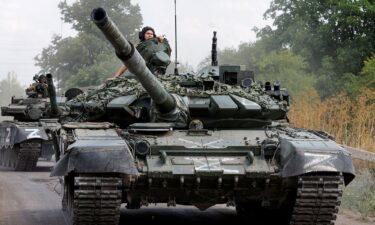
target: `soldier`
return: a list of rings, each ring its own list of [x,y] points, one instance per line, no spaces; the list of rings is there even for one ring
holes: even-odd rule
[[[140,42],[136,48],[141,55],[145,59],[147,67],[151,70],[152,73],[157,74],[164,74],[166,68],[170,62],[169,58],[171,53],[171,49],[167,39],[163,36],[156,36],[154,29],[152,27],[146,26],[139,32],[139,36]],[[114,78],[120,77],[127,69],[125,65],[122,65],[119,69],[115,74]]]
[[[34,79],[35,82],[29,86],[26,90],[26,94],[30,97],[48,97],[48,92],[47,87],[48,87],[47,83],[47,79],[45,75],[41,74],[43,75],[37,76],[39,75],[35,75],[33,79]]]

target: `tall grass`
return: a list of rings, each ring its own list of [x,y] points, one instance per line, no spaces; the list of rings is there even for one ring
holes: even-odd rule
[[[326,100],[322,101],[319,96],[316,90],[311,89],[306,91],[300,96],[294,97],[289,115],[290,120],[293,126],[319,130],[323,130],[333,135],[339,143],[375,152],[375,89],[363,89],[361,93],[354,99],[350,99],[347,95],[341,94]]]

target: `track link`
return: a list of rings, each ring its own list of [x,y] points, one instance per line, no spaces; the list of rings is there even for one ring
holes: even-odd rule
[[[29,141],[21,143],[20,145],[18,157],[14,167],[16,171],[31,171],[35,169],[41,150],[42,145],[40,140],[32,140],[34,141]]]
[[[122,182],[120,178],[110,177],[93,177],[79,176],[72,179],[66,179],[69,183],[65,185],[65,195],[63,201],[63,207],[68,215],[71,224],[76,225],[116,225],[119,223],[120,215],[120,209],[122,198],[121,186]]]
[[[343,192],[344,180],[342,175],[305,175],[298,178],[298,186],[296,200],[291,218],[290,225],[333,225],[341,202],[341,197]]]

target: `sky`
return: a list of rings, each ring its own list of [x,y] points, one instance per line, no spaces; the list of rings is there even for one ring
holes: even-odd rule
[[[263,20],[263,14],[269,6],[271,0],[177,0],[177,21],[178,61],[182,63],[188,63],[196,69],[198,64],[206,57],[210,55],[213,31],[217,31],[218,45],[219,49],[230,47],[236,48],[242,42],[256,41],[256,36],[252,30],[253,26],[262,27],[273,22]],[[53,35],[58,34],[64,37],[73,36],[77,33],[72,30],[70,24],[62,23],[60,11],[57,6],[61,0],[0,0],[0,80],[4,79],[9,72],[15,72],[23,86],[32,82],[32,77],[39,72],[41,68],[36,67],[34,57],[50,44]],[[175,51],[174,22],[174,0],[130,0],[134,4],[139,4],[143,18],[143,25],[154,27],[157,35],[165,35]],[[69,4],[75,0],[68,0]],[[175,55],[173,50],[173,60]]]

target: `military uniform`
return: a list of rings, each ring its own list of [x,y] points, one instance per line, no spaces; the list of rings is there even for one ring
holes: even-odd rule
[[[27,96],[35,98],[42,97],[48,97],[48,89],[47,91],[48,85],[44,82],[43,81],[43,76],[39,76],[39,78],[36,74],[33,79],[37,81],[33,83],[25,90],[27,95]]]
[[[136,48],[140,54],[141,54],[145,61],[147,66],[153,74],[164,74],[168,65],[170,64],[170,59],[171,49],[167,39],[165,39],[161,42],[156,38],[153,38],[146,40],[139,43]]]

